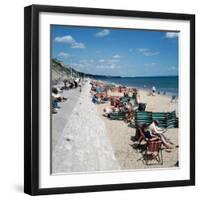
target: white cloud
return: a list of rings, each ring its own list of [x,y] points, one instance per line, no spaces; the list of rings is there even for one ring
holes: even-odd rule
[[[138,51],[141,52],[145,52],[150,50],[146,48],[145,48],[139,48]]]
[[[73,68],[74,67],[77,69],[83,68],[85,66],[83,64],[79,63],[73,63],[71,64]]]
[[[86,45],[80,42],[77,42],[71,35],[67,35],[62,37],[57,37],[55,38],[55,42],[67,44],[71,46],[71,48],[87,48],[84,46]]]
[[[130,47],[129,52],[133,52],[134,50],[135,49],[131,48]]]
[[[120,58],[120,55],[117,54],[112,57],[117,59]]]
[[[70,54],[63,52],[59,52],[58,55],[58,57],[61,57],[67,59],[65,58],[70,58],[72,56]]]
[[[160,53],[158,52],[144,52],[143,54],[146,56],[151,56],[158,55]]]
[[[110,31],[108,29],[104,29],[101,31],[96,33],[95,36],[98,37],[104,37],[110,34]]]
[[[70,35],[68,35],[61,37],[57,37],[55,38],[55,42],[63,43],[70,44],[74,43],[75,42],[74,38]]]
[[[81,63],[87,63],[87,60],[85,59],[83,60],[78,61]]]
[[[76,67],[80,67],[79,68],[84,66],[89,70],[93,70],[95,69],[100,70],[107,69],[105,70],[110,70],[119,69],[120,67],[118,63],[120,62],[120,60],[112,57],[107,59],[103,58],[97,60],[90,58],[92,59],[86,59],[80,60],[78,64],[77,63]]]
[[[148,67],[151,66],[155,66],[157,64],[154,62],[150,63],[147,63],[143,65],[146,66]]]
[[[81,48],[86,48],[84,44],[82,43],[74,42],[76,43],[72,43],[71,48],[78,48],[83,49]]]
[[[114,64],[110,65],[105,65],[107,64],[103,65],[96,65],[95,68],[98,69],[114,69],[118,68],[118,66]]]
[[[171,66],[171,70],[177,70],[177,67],[173,66]]]
[[[117,59],[108,59],[107,62],[110,66],[111,65],[115,63],[117,63],[121,60]]]
[[[169,39],[173,38],[177,38],[178,36],[178,32],[166,32],[165,37],[167,38],[171,38]]]
[[[155,52],[150,50],[151,49],[145,48],[140,48],[137,50],[145,56],[154,56],[159,54],[159,52]]]
[[[104,59],[100,59],[98,62],[102,63],[106,61]]]

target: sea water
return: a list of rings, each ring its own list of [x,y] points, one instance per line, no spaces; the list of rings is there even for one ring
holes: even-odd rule
[[[143,89],[150,90],[151,90],[154,85],[156,89],[156,92],[160,92],[161,94],[172,95],[178,96],[178,76],[168,76],[142,77],[106,77],[101,76],[103,77],[95,77],[96,79],[109,82],[109,83],[113,83],[126,86],[130,86]]]

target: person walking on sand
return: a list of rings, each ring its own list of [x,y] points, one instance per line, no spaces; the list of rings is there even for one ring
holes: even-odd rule
[[[156,87],[154,85],[152,88],[152,96],[154,96],[156,92]]]
[[[79,87],[79,91],[82,92],[82,86],[80,81],[78,85]]]

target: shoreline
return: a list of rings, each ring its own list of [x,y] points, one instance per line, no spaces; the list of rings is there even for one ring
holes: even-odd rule
[[[139,90],[143,90],[147,92],[151,92],[152,91],[151,87],[147,88],[149,87],[144,87],[132,85],[124,84],[120,84],[115,82],[104,80],[99,79],[95,79],[93,80],[100,81],[106,83],[115,85],[116,86],[123,86],[133,88],[135,88]],[[159,95],[168,96],[168,97],[177,96],[175,97],[179,98],[179,95],[180,94],[171,92],[159,90],[157,88],[156,94]],[[160,94],[157,94],[158,91],[160,91]],[[164,95],[163,92],[166,92],[166,94]]]
[[[133,86],[124,86],[126,87],[135,88],[138,90],[138,94],[141,96],[141,100],[143,103],[147,103],[147,106],[146,111],[163,112],[171,112],[175,110],[177,115],[178,115],[179,111],[178,106],[178,96],[175,103],[171,103],[172,96],[160,94],[157,94],[156,92],[155,96],[153,96],[147,95],[152,91],[149,89],[140,88]],[[123,93],[115,92],[110,92],[111,96],[115,96],[120,95],[118,96],[123,96]],[[160,102],[162,102],[162,104],[165,104],[169,106],[169,107],[160,106],[156,107],[155,104],[159,105]],[[106,81],[99,81],[103,83],[109,83]],[[120,86],[122,85],[116,84],[115,85],[116,87]],[[92,80],[98,81],[100,80],[93,79]]]

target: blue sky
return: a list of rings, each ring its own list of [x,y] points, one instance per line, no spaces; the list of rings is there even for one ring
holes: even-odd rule
[[[71,66],[75,69],[82,72],[101,75],[126,76],[130,77],[139,76],[149,76],[178,75],[178,33],[172,32],[154,31],[127,29],[94,28],[84,27],[58,26],[54,25],[51,27],[52,57],[58,59]]]

